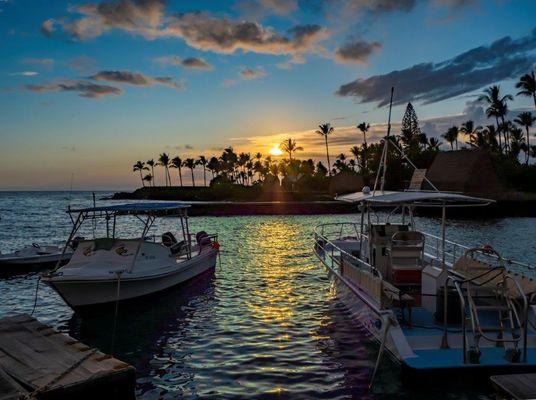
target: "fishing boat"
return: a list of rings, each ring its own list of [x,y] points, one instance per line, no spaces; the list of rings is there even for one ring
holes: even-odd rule
[[[215,267],[219,248],[216,235],[199,232],[194,235],[189,232],[187,210],[189,206],[181,203],[135,203],[67,210],[73,220],[73,229],[67,240],[67,245],[71,242],[85,221],[93,221],[104,220],[106,225],[106,235],[99,238],[80,241],[69,263],[45,274],[42,280],[56,291],[70,307],[76,310],[134,299],[153,294],[180,284]],[[116,235],[119,217],[134,217],[142,223],[141,234],[134,238],[121,238]],[[158,217],[174,217],[180,226],[177,237],[171,232],[166,232],[159,236],[148,234]]]
[[[460,244],[445,238],[447,210],[459,207],[482,207],[494,202],[493,200],[440,191],[424,177],[433,190],[388,191],[384,188],[388,146],[394,146],[397,151],[403,152],[390,138],[388,129],[384,142],[380,166],[372,189],[365,187],[359,192],[338,196],[337,200],[356,203],[360,211],[360,220],[352,223],[325,223],[314,229],[314,252],[327,270],[338,297],[349,309],[354,319],[364,326],[370,337],[381,344],[372,382],[384,351],[403,366],[403,371],[412,373],[474,371],[488,372],[536,369],[536,266],[512,260],[495,250],[492,244]],[[415,211],[427,207],[441,211],[441,219],[437,226],[438,235],[426,232],[415,223]]]
[[[59,262],[68,262],[73,253],[72,248],[68,248],[64,253],[62,248],[54,245],[40,245],[37,243],[32,243],[32,244],[24,247],[11,253],[0,254],[0,266],[8,266],[12,267],[21,266],[25,266],[44,267],[53,265]]]

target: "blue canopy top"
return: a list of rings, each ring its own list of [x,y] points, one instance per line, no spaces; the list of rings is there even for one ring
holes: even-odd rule
[[[139,202],[141,203],[118,204],[77,209],[68,209],[67,212],[72,213],[99,212],[107,212],[123,214],[146,214],[162,212],[166,212],[188,208],[191,205],[187,204],[174,202]]]

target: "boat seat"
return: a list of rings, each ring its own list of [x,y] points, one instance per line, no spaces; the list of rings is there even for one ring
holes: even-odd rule
[[[174,235],[170,232],[165,232],[167,233],[162,234],[162,244],[166,247],[170,249],[171,254],[176,255],[176,254],[180,254],[185,247],[186,246],[186,242],[187,241],[183,240],[180,242],[178,242]]]
[[[494,289],[503,282],[506,272],[505,267],[496,267],[466,255],[459,258],[455,263],[451,271],[452,274],[466,280],[471,280],[475,284],[482,287],[486,287]]]
[[[391,239],[391,245],[388,249],[390,263],[390,267],[388,276],[392,283],[396,285],[421,285],[421,278],[423,266],[424,250],[424,234],[414,231],[401,231],[395,233]]]

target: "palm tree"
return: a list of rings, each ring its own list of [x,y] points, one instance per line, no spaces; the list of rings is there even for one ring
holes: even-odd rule
[[[153,175],[151,174],[147,174],[143,177],[143,181],[147,181],[149,184],[150,187],[151,185],[151,183],[153,179]]]
[[[487,125],[483,132],[485,141],[487,145],[493,149],[497,149],[499,145],[497,139],[497,135],[498,133],[496,129],[495,125]]]
[[[453,126],[450,128],[443,134],[440,136],[444,139],[450,144],[451,148],[451,150],[454,150],[454,143],[456,143],[456,149],[458,149],[458,139],[459,129],[457,126]]]
[[[151,169],[151,173],[152,179],[151,177],[152,186],[155,186],[155,181],[154,168],[157,163],[153,160],[155,159],[151,159],[146,162],[146,163]]]
[[[182,170],[183,162],[181,158],[177,156],[171,160],[171,167],[176,169],[178,170],[180,186],[183,187]]]
[[[204,186],[208,186],[206,184],[206,167],[208,163],[208,161],[204,155],[201,155],[196,162],[197,165],[201,165],[203,168],[203,174],[204,182]]]
[[[171,185],[171,179],[169,171],[169,167],[170,159],[168,154],[164,153],[163,153],[159,155],[158,164],[164,167],[165,169],[165,178],[166,186]]]
[[[521,129],[513,125],[510,129],[511,136],[510,153],[511,157],[517,160],[519,155],[520,151],[524,151],[528,155],[528,148],[526,145],[522,129]]]
[[[192,158],[188,158],[184,161],[183,165],[191,170],[192,183],[193,187],[195,187],[194,168],[195,170],[196,163],[194,159]]]
[[[527,148],[530,148],[530,136],[529,131],[531,126],[532,127],[534,122],[536,121],[536,117],[533,116],[531,112],[521,112],[514,121],[516,123],[519,125],[524,127],[526,131],[526,142]],[[526,158],[525,163],[528,164],[529,159],[529,155],[527,151],[526,156]]]
[[[220,169],[220,163],[217,157],[211,157],[207,164],[207,169],[211,170],[212,175],[213,180],[218,173]]]
[[[303,147],[299,146],[297,146],[297,142],[291,138],[288,138],[281,143],[279,147],[281,150],[289,154],[289,158],[291,162],[292,160],[292,153],[298,151],[303,151]]]
[[[534,70],[530,74],[526,74],[522,76],[516,84],[516,88],[521,89],[516,95],[521,95],[534,98],[533,99],[536,108],[536,80]]]
[[[503,123],[505,122],[504,118],[508,112],[507,101],[513,100],[513,96],[509,94],[501,97],[500,90],[500,86],[495,85],[489,87],[485,89],[483,94],[477,99],[480,101],[484,101],[489,105],[486,109],[486,114],[488,118],[493,116],[496,119],[497,129],[499,132],[499,143],[500,147],[502,147],[501,143],[499,117]],[[504,132],[505,136],[505,150],[507,150],[507,143],[506,132]]]
[[[314,132],[324,137],[325,141],[326,152],[328,165],[328,172],[331,177],[331,166],[329,154],[328,141],[328,136],[334,132],[334,128],[329,124],[331,123],[323,123],[325,124],[321,124],[317,127],[320,128]]]
[[[442,142],[440,142],[437,138],[433,137],[432,137],[428,139],[428,143],[427,144],[429,149],[435,150],[439,150],[440,145],[441,147]]]
[[[470,141],[472,142],[472,138],[474,138],[478,137],[478,132],[483,128],[480,126],[474,127],[474,122],[471,120],[469,120],[464,123],[461,126],[459,130],[461,132],[468,136]],[[480,135],[481,139],[482,138],[484,136]]]
[[[145,163],[141,161],[137,161],[134,165],[133,168],[133,172],[139,172],[141,181],[142,182],[142,186],[145,186],[142,173],[143,170],[149,170],[149,168],[145,166]]]
[[[362,132],[363,136],[363,143],[365,144],[367,143],[366,136],[370,127],[370,124],[365,122],[363,122],[358,125],[357,124],[357,129],[358,129]]]

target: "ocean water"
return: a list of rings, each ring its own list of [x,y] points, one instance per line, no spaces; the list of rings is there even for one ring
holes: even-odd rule
[[[398,366],[385,358],[373,390],[368,392],[367,387],[378,349],[370,342],[336,297],[323,269],[312,253],[312,228],[319,223],[357,220],[356,215],[195,217],[190,219],[191,231],[204,230],[220,234],[221,262],[215,270],[146,302],[120,306],[114,345],[112,350],[113,315],[106,313],[82,316],[74,314],[53,291],[42,285],[38,289],[36,317],[86,343],[134,365],[138,371],[137,394],[140,399],[254,398],[399,399],[493,399],[493,394],[486,383],[464,385],[463,381],[419,389],[402,381]],[[65,211],[68,205],[92,205],[91,194],[86,192],[0,192],[0,251],[6,252],[32,242],[61,244],[68,234],[71,223]],[[449,238],[469,244],[490,244],[509,257],[535,263],[534,242],[536,235],[536,219],[532,218],[450,221],[447,230]],[[38,274],[0,277],[0,315],[32,311]],[[141,231],[139,221],[129,219],[119,226],[119,231],[131,236]],[[417,223],[428,231],[439,233],[438,220],[419,218]],[[176,229],[176,219],[163,219],[155,228],[155,233]],[[82,234],[87,237],[99,234],[100,228],[89,223]],[[97,198],[108,194],[98,193]]]

